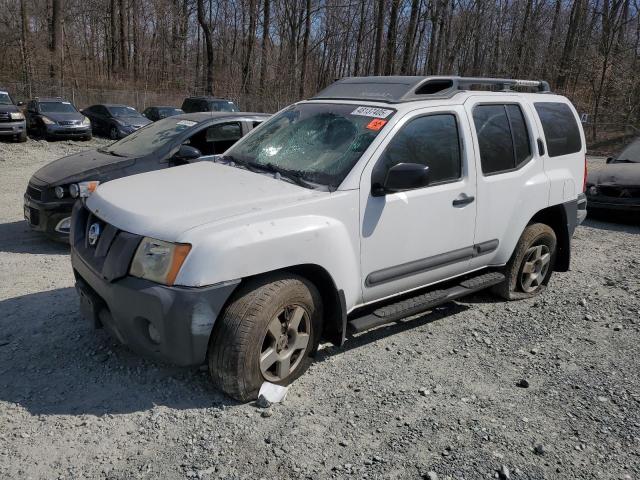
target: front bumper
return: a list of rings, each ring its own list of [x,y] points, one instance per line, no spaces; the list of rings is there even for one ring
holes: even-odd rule
[[[87,136],[91,134],[91,125],[56,125],[46,125],[46,135],[50,137],[82,137]]]
[[[13,136],[18,135],[26,131],[26,123],[23,119],[19,121],[7,122],[0,122],[0,136]]]
[[[25,193],[24,198],[24,217],[33,230],[43,232],[55,239],[61,241],[67,241],[69,237],[69,232],[56,231],[56,227],[63,219],[71,217],[74,200],[68,199],[57,201],[43,202],[35,200]]]
[[[129,276],[110,282],[99,275],[82,259],[77,251],[72,248],[71,257],[82,314],[97,327],[104,326],[112,336],[135,352],[145,356],[182,366],[199,365],[205,362],[210,335],[215,321],[230,296],[239,282],[206,287],[169,287],[145,280]],[[150,324],[154,330],[154,336],[150,334]]]
[[[591,210],[604,210],[617,211],[636,212],[640,212],[640,198],[609,197],[602,195],[587,195],[588,209]]]

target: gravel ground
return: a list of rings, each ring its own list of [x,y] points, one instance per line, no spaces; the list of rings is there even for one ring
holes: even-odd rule
[[[429,314],[351,339],[342,349],[324,348],[306,375],[291,386],[286,402],[266,410],[229,400],[210,386],[206,372],[199,369],[181,369],[142,359],[113,343],[103,331],[94,331],[79,315],[67,249],[31,232],[22,220],[22,194],[30,175],[44,163],[71,152],[100,145],[107,141],[46,143],[31,140],[26,144],[0,144],[0,479],[8,478],[217,478],[242,479],[275,478],[584,479],[640,479],[640,272],[640,227],[589,220],[575,234],[572,272],[554,275],[548,291],[536,299],[503,304],[486,293],[447,305]]]

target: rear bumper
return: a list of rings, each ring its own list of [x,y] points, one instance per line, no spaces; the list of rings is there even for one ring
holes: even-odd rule
[[[13,136],[18,135],[26,131],[26,122],[23,120],[19,121],[11,122],[0,122],[0,136]]]
[[[97,327],[104,326],[112,336],[135,352],[145,356],[183,366],[200,365],[205,361],[209,339],[215,320],[239,282],[205,287],[169,287],[145,280],[128,276],[111,282],[106,280],[85,263],[76,250],[72,247],[71,258],[83,315]]]
[[[586,218],[587,214],[587,199],[585,193],[579,193],[577,200],[577,225],[581,225]]]
[[[613,210],[617,211],[640,212],[640,198],[621,198],[601,196],[588,196],[588,210]]]

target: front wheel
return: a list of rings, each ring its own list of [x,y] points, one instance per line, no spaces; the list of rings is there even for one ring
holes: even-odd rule
[[[118,138],[118,131],[116,127],[115,126],[111,126],[109,133],[109,135],[110,139],[115,140],[119,139]]]
[[[546,224],[537,223],[527,226],[522,235],[511,258],[503,270],[506,280],[501,284],[497,285],[492,289],[495,293],[508,300],[515,300],[533,297],[542,292],[548,283],[552,273],[556,256],[557,239],[554,231]]]
[[[27,140],[27,133],[25,132],[20,132],[22,133],[18,134],[16,138],[17,142],[22,143],[26,142]]]
[[[231,397],[243,401],[256,398],[261,384],[265,381],[281,385],[287,385],[303,374],[311,363],[311,356],[317,348],[321,332],[322,306],[320,296],[315,286],[305,279],[295,275],[279,275],[251,281],[241,287],[214,326],[208,350],[209,368],[214,384]]]

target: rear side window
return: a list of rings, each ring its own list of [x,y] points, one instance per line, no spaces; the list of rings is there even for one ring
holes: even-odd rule
[[[530,140],[525,120],[520,106],[515,104],[499,105],[477,105],[473,111],[473,118],[479,143],[482,171],[486,175],[496,174],[514,170],[525,164],[531,157]]]
[[[536,110],[541,121],[546,139],[548,153],[550,157],[560,156],[579,152],[582,148],[580,131],[574,115],[569,106],[563,103],[551,102],[539,102],[534,104]]]
[[[425,165],[429,167],[430,184],[440,183],[459,179],[461,175],[461,160],[459,135],[456,117],[451,114],[436,114],[416,118],[408,122],[393,138],[376,166],[375,177],[383,179],[390,168],[400,163],[415,163]]]

